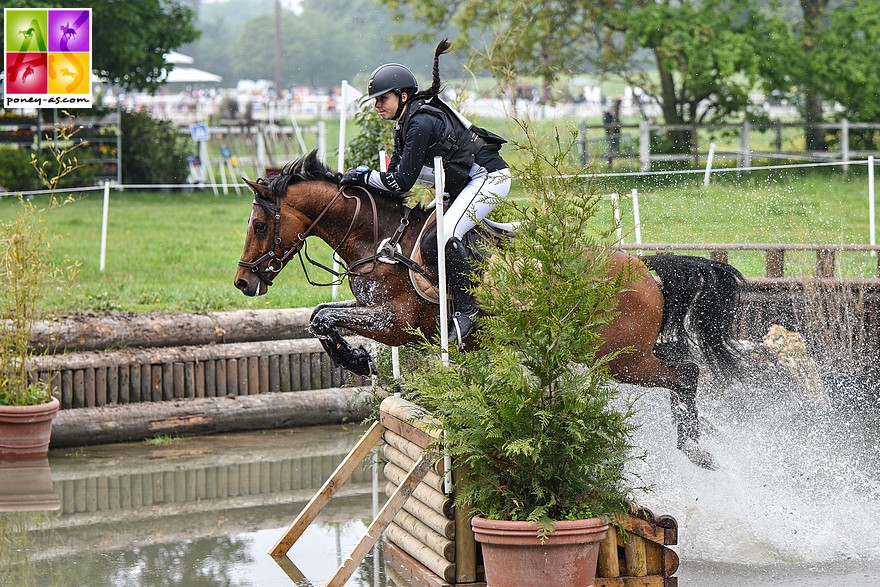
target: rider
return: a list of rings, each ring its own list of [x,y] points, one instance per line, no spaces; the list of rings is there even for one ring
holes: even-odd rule
[[[375,98],[375,107],[383,119],[395,121],[394,150],[387,172],[374,171],[364,164],[342,175],[342,185],[363,185],[394,193],[408,192],[417,181],[433,184],[433,160],[435,156],[442,156],[449,206],[444,215],[444,232],[447,280],[454,305],[448,340],[461,344],[476,327],[474,321],[477,311],[471,290],[474,285],[462,238],[478,222],[484,219],[509,192],[511,177],[506,163],[499,152],[504,139],[472,124],[466,118],[440,99],[439,56],[449,50],[450,44],[445,38],[436,48],[433,69],[433,85],[426,91],[418,93],[418,84],[411,70],[400,64],[390,63],[379,66],[371,73],[366,100]]]

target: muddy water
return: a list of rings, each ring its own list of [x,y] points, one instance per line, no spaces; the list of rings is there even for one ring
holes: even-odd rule
[[[60,512],[39,514],[0,513],[0,520],[9,529],[26,514],[26,524],[42,529],[1,543],[0,564],[0,585],[79,586],[230,585],[241,586],[324,585],[364,533],[373,511],[373,472],[369,462],[356,472],[288,554],[295,566],[282,568],[267,554],[365,430],[355,425],[317,427],[175,440],[169,442],[120,444],[51,452],[43,474],[51,476],[50,489],[42,488],[42,502],[49,505],[54,491]],[[381,550],[377,548],[366,559],[347,585],[386,587]]]

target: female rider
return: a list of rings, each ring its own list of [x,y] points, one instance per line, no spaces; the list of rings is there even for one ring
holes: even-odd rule
[[[489,214],[501,198],[507,197],[510,187],[511,179],[508,167],[499,152],[504,139],[474,125],[440,98],[439,56],[449,50],[450,44],[445,38],[436,48],[433,71],[433,84],[429,90],[419,93],[416,79],[408,67],[393,63],[381,65],[370,76],[367,99],[375,99],[375,108],[383,119],[395,121],[394,151],[387,172],[380,172],[363,165],[342,175],[342,185],[361,185],[395,193],[408,192],[417,181],[433,183],[433,158],[442,156],[449,206],[444,215],[444,228],[447,280],[453,303],[449,340],[462,344],[475,328],[474,318],[477,312],[471,290],[474,284],[462,239],[466,232]]]

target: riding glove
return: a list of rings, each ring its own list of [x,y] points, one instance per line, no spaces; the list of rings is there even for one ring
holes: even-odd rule
[[[354,169],[351,169],[344,172],[340,180],[341,185],[354,185],[367,186],[369,175],[372,170],[367,165],[360,165]]]

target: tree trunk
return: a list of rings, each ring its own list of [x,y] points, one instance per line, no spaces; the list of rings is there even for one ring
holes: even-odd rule
[[[807,82],[803,90],[803,103],[802,114],[805,125],[805,146],[808,151],[822,151],[827,150],[827,143],[825,139],[824,130],[815,126],[823,122],[823,99],[816,82],[811,80]],[[808,62],[812,52],[816,49],[817,39],[817,32],[822,26],[822,22],[825,17],[828,0],[801,0],[802,13],[804,21],[801,42],[802,47]]]
[[[682,125],[686,124],[678,103],[678,97],[676,93],[674,76],[663,65],[659,57],[655,51],[655,56],[661,88],[661,106],[665,123],[669,125]],[[667,135],[675,146],[675,152],[688,152],[690,144],[690,131],[686,129],[676,129],[667,131]]]

